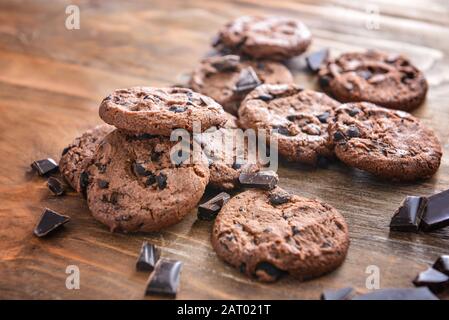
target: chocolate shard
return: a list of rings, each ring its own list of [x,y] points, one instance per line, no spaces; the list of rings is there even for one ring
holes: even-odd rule
[[[291,196],[288,192],[278,188],[280,190],[273,190],[269,195],[269,200],[271,204],[275,206],[289,202],[291,198]]]
[[[46,208],[42,214],[34,230],[34,234],[38,237],[43,237],[64,224],[70,221],[70,217],[60,214],[50,209]]]
[[[255,276],[260,279],[262,280],[269,281],[274,281],[278,280],[281,276],[285,274],[286,272],[278,268],[272,264],[268,262],[263,261],[263,262],[258,263],[255,270]]]
[[[324,290],[320,297],[321,300],[349,300],[354,290],[352,287],[345,287],[345,288],[334,290]]]
[[[354,297],[352,300],[440,300],[426,287],[421,287],[419,288],[398,288],[384,289],[376,290],[372,292]]]
[[[330,49],[326,48],[315,52],[306,57],[306,62],[308,69],[312,72],[318,72],[323,62],[325,62],[328,58],[329,54],[329,50]]]
[[[418,231],[422,216],[426,208],[427,200],[425,197],[411,196],[407,196],[403,201],[399,208],[397,209],[392,218],[390,224],[390,230],[394,231],[419,232]]]
[[[441,272],[432,268],[428,268],[428,269],[424,271],[419,273],[415,279],[413,280],[413,284],[418,287],[425,286],[429,288],[432,292],[437,293],[442,291],[447,288],[448,288],[449,284],[449,276],[448,276]]]
[[[239,177],[239,181],[244,187],[255,188],[259,188],[267,190],[272,190],[277,184],[279,180],[277,174],[273,171],[258,171],[260,172],[248,173],[242,172]]]
[[[224,204],[230,199],[230,195],[226,192],[222,192],[217,195],[211,199],[204,203],[199,205],[198,208],[198,219],[203,220],[213,220],[221,209]]]
[[[432,267],[436,270],[441,272],[448,276],[449,276],[449,255],[441,255],[436,261]]]
[[[252,67],[248,67],[246,68],[241,70],[238,81],[237,82],[235,87],[235,91],[238,92],[250,91],[250,90],[254,89],[261,84],[261,82],[256,73]]]
[[[437,229],[442,228],[449,225],[449,190],[447,190],[442,192],[435,194],[427,198],[427,207],[424,213],[421,221],[420,228],[425,231],[431,231]]]
[[[84,198],[87,198],[87,188],[89,184],[89,176],[88,172],[84,171],[80,174],[79,184],[80,186],[81,195],[82,194]]]
[[[232,71],[237,69],[240,62],[240,57],[236,55],[226,55],[228,56],[223,56],[221,60],[214,61],[210,64],[218,71],[223,72],[228,71]]]
[[[153,271],[158,260],[159,260],[161,251],[155,245],[151,244],[146,241],[144,241],[141,248],[139,256],[136,263],[136,270],[141,271]]]
[[[59,168],[58,164],[53,159],[49,158],[45,159],[39,160],[33,162],[31,165],[32,169],[36,171],[40,176],[44,176],[57,171]]]
[[[53,177],[50,177],[47,181],[47,185],[49,189],[54,195],[59,196],[63,195],[65,192],[65,190],[63,182],[57,178]]]
[[[169,260],[162,258],[157,263],[154,270],[150,276],[147,284],[146,291],[146,295],[153,295],[151,294],[161,295],[176,296],[179,285],[180,277],[180,273],[182,265],[182,261],[175,261]]]

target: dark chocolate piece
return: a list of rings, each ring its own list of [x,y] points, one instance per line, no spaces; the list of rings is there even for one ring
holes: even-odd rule
[[[42,214],[39,221],[34,229],[34,233],[37,237],[41,237],[45,236],[54,230],[58,228],[69,221],[70,221],[70,217],[60,214],[50,209],[46,208]]]
[[[278,268],[272,264],[268,262],[263,261],[263,262],[258,263],[255,270],[256,276],[257,277],[264,276],[259,273],[263,273],[265,277],[269,277],[270,278],[274,281],[278,280],[281,276],[285,274],[286,272]]]
[[[237,80],[235,91],[237,92],[241,92],[248,91],[254,89],[261,84],[261,82],[252,67],[248,67],[242,70],[241,70],[238,81]]]
[[[434,269],[443,273],[448,276],[449,276],[449,255],[441,255],[434,264],[433,267]]]
[[[432,268],[428,268],[426,271],[420,272],[413,282],[416,287],[425,286],[429,288],[432,292],[437,293],[442,291],[449,286],[449,277],[443,273]]]
[[[142,245],[138,259],[136,263],[136,269],[139,271],[153,271],[158,260],[159,260],[161,251],[155,245],[151,244],[146,241],[144,241]]]
[[[350,126],[347,132],[347,135],[351,138],[356,138],[360,136],[360,134],[359,129],[355,126]]]
[[[224,57],[223,58],[223,59],[213,62],[212,65],[216,70],[220,72],[231,71],[236,70],[240,62],[240,57],[236,55],[228,55]]]
[[[306,62],[308,69],[312,72],[318,72],[323,62],[326,61],[329,55],[329,51],[327,48],[314,52],[306,57]]]
[[[318,120],[322,123],[327,123],[328,117],[329,119],[330,114],[329,112],[325,112],[319,115],[317,115]]]
[[[50,177],[47,182],[47,185],[49,189],[54,195],[59,196],[63,195],[65,191],[64,185],[61,180],[58,179],[54,177]]]
[[[239,181],[244,187],[255,188],[259,188],[267,190],[271,190],[277,185],[278,181],[278,177],[276,173],[272,171],[262,171],[254,173],[241,173],[239,177]]]
[[[198,208],[198,219],[205,220],[213,220],[221,209],[224,204],[230,199],[230,195],[226,192],[222,192],[217,195],[211,199],[204,203],[199,205]]]
[[[419,288],[399,288],[385,289],[375,290],[369,293],[357,296],[351,300],[440,300],[426,287],[421,287]]]
[[[278,205],[286,203],[290,201],[291,197],[291,195],[287,192],[283,190],[279,190],[274,192],[274,191],[269,194],[269,200],[272,205]]]
[[[89,174],[85,171],[84,171],[80,174],[80,178],[79,182],[80,188],[82,194],[86,199],[87,195],[87,188],[89,184]]]
[[[186,107],[182,106],[174,105],[169,107],[169,111],[171,111],[175,113],[181,113],[186,111],[187,110]]]
[[[105,180],[99,179],[97,183],[99,188],[102,189],[107,189],[109,186],[109,182]]]
[[[349,300],[354,290],[352,287],[346,287],[341,289],[335,290],[325,290],[321,295],[320,299],[323,300]]]
[[[53,159],[49,158],[45,159],[39,160],[32,162],[31,166],[40,176],[44,176],[51,173],[56,172],[59,168],[58,164]]]
[[[174,261],[161,258],[157,263],[154,270],[150,276],[146,289],[146,294],[148,295],[152,294],[165,295],[175,297],[178,289],[180,277],[180,273],[182,265],[182,261]]]
[[[135,175],[137,176],[141,176],[141,177],[150,175],[151,173],[151,172],[146,170],[143,166],[142,164],[136,162],[134,163],[133,164],[133,170]]]
[[[427,202],[426,198],[422,197],[414,196],[407,196],[403,201],[399,208],[396,211],[390,222],[390,230],[397,231],[416,232],[418,231],[422,216],[425,210]]]
[[[425,231],[431,231],[437,229],[442,228],[449,225],[449,190],[447,190],[442,192],[435,194],[427,198],[427,207],[424,213],[421,221],[420,228]]]
[[[263,94],[259,95],[258,99],[259,99],[266,102],[271,100],[275,98],[270,94],[266,93],[267,94]]]
[[[167,176],[165,174],[161,172],[157,177],[156,175],[156,181],[160,190],[165,189],[167,185]]]

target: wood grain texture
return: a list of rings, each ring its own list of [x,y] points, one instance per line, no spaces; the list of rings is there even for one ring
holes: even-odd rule
[[[143,1],[72,1],[81,8],[81,29],[69,31],[65,27],[67,1],[30,1],[8,0],[0,3],[0,298],[65,299],[142,299],[147,275],[134,271],[134,263],[143,239],[162,246],[164,256],[182,260],[184,265],[178,298],[209,299],[261,298],[268,299],[316,299],[324,288],[357,287],[359,291],[365,291],[367,265],[378,265],[381,273],[381,287],[412,287],[411,280],[440,254],[449,253],[449,228],[432,233],[408,234],[389,233],[388,225],[393,212],[407,193],[427,195],[449,187],[449,19],[449,6],[446,0],[422,1],[372,1],[380,10],[380,30],[369,30],[364,26],[368,16],[364,2],[336,0],[294,2],[289,0],[211,2],[203,0]],[[414,113],[435,130],[445,148],[442,164],[437,174],[430,180],[407,184],[392,184],[336,163],[326,170],[283,164],[279,170],[281,187],[300,195],[319,198],[337,208],[346,218],[350,228],[351,244],[346,262],[337,271],[318,279],[302,283],[289,277],[273,284],[263,284],[248,279],[218,259],[209,241],[212,222],[197,221],[195,211],[180,224],[159,233],[127,235],[109,233],[106,228],[91,218],[84,200],[73,192],[61,198],[50,196],[45,180],[29,173],[29,164],[35,159],[49,156],[58,159],[61,151],[74,137],[100,121],[97,110],[99,103],[112,89],[137,85],[170,85],[179,81],[183,73],[189,72],[209,49],[209,41],[220,26],[233,17],[252,13],[278,14],[300,18],[310,27],[314,37],[311,51],[324,47],[332,47],[332,54],[355,49],[374,48],[405,53],[425,72],[430,88],[426,103]],[[45,239],[35,238],[31,232],[44,207],[49,207],[73,217],[65,230]],[[294,72],[296,82],[310,88],[315,88],[315,79],[305,72],[303,57],[289,63]],[[81,273],[81,290],[65,289],[65,267],[71,264],[79,266]]]

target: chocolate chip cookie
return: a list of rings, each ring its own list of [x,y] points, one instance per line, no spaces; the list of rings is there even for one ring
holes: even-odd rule
[[[300,279],[309,279],[329,272],[340,266],[344,260],[349,246],[348,228],[344,219],[334,208],[322,202],[303,198],[295,195],[291,195],[278,187],[271,191],[251,190],[239,194],[228,201],[223,207],[216,218],[212,235],[212,244],[219,257],[236,267],[249,276],[255,277],[261,281],[273,281],[286,272]]]
[[[356,102],[367,101],[387,108],[404,110],[409,111],[419,106],[424,101],[428,87],[427,82],[422,72],[415,67],[411,63],[406,57],[396,54],[389,54],[377,51],[368,51],[364,53],[347,53],[343,54],[336,59],[331,60],[321,67],[319,74],[319,84],[325,91],[333,96],[338,100],[344,102]]]
[[[293,82],[293,78],[289,70],[281,63],[270,61],[264,61],[244,60],[235,55],[220,56],[210,57],[203,60],[198,68],[193,73],[190,82],[190,87],[196,91],[209,96],[222,105],[225,110],[230,113],[236,115],[239,105],[247,93],[262,83],[276,84]]]
[[[113,131],[115,127],[105,124],[104,124],[87,131],[77,138],[67,147],[63,150],[59,165],[60,171],[63,176],[70,186],[78,192],[83,192],[83,183],[80,183],[82,174],[88,167],[90,165],[93,156],[98,145],[106,135]]]
[[[105,224],[113,231],[131,232],[136,231],[154,231],[177,223],[197,205],[203,194],[209,179],[209,171],[206,164],[194,164],[172,163],[173,155],[179,150],[174,147],[177,142],[171,142],[168,137],[143,135],[132,136],[116,130],[104,138],[98,147],[92,163],[88,170],[89,180],[87,191],[87,197],[88,205],[94,218]]]
[[[127,89],[118,89],[102,101],[99,111],[100,116],[105,122],[113,125],[118,128],[129,132],[153,134],[169,136],[174,129],[180,128],[192,131],[193,124],[195,121],[201,124],[202,131],[212,126],[221,126],[226,120],[222,107],[212,99],[186,88],[164,88],[142,87],[134,87]]]
[[[274,16],[242,16],[228,23],[220,30],[214,45],[217,48],[244,54],[259,59],[284,60],[298,55],[304,52],[311,43],[311,34],[308,28],[302,22],[290,18]]]
[[[335,147],[336,156],[346,164],[369,172],[382,178],[405,181],[411,181],[432,176],[439,167],[442,155],[442,151],[440,143],[432,130],[421,124],[419,120],[408,113],[403,111],[397,111],[379,107],[370,103],[362,102],[360,103],[350,103],[342,105],[336,110],[335,122],[329,128],[330,137]]]
[[[263,85],[250,92],[242,103],[239,112],[239,123],[243,128],[264,129],[277,137],[279,153],[288,160],[314,165],[323,159],[330,158],[334,155],[328,140],[328,126],[334,114],[334,110],[341,104],[322,93],[303,89],[296,85]]]

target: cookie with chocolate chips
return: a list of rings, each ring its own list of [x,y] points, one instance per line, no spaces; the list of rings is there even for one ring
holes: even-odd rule
[[[85,171],[91,163],[93,156],[98,145],[106,135],[113,131],[115,127],[105,124],[96,127],[83,133],[82,135],[78,137],[68,146],[63,150],[59,165],[60,171],[63,176],[70,186],[78,192],[85,192],[86,175]]]
[[[271,191],[251,190],[239,194],[228,201],[223,207],[216,218],[212,235],[212,245],[218,256],[247,275],[267,282],[274,281],[286,272],[302,280],[320,276],[329,272],[340,266],[344,260],[349,246],[348,228],[344,219],[334,208],[322,202],[303,198],[295,195],[291,195],[278,187]]]
[[[302,53],[307,49],[311,42],[311,34],[308,28],[301,22],[295,19],[276,16],[242,16],[226,24],[220,31],[214,44],[218,49],[228,51],[244,54],[257,59],[261,59],[282,60],[291,58]]]
[[[133,136],[125,134],[119,130],[115,130],[104,138],[98,148],[91,165],[88,169],[89,181],[87,192],[88,205],[93,217],[109,227],[111,231],[133,232],[138,231],[154,231],[177,223],[197,205],[203,194],[209,179],[209,171],[206,164],[196,161],[191,164],[185,164],[172,161],[174,155],[179,153],[179,149],[175,148],[176,142],[171,142],[168,137],[143,135]]]
[[[293,82],[293,78],[290,72],[282,63],[271,61],[263,61],[245,60],[236,55],[219,56],[210,57],[203,60],[200,65],[192,74],[190,82],[190,87],[194,90],[210,97],[222,105],[225,110],[230,113],[236,115],[239,105],[247,93],[262,83],[276,84]]]
[[[392,110],[380,107],[370,103],[363,102],[359,103],[350,103],[341,105],[336,111],[335,122],[329,128],[330,138],[335,147],[335,153],[338,158],[348,165],[367,171],[382,178],[403,181],[412,181],[432,176],[439,168],[442,155],[441,146],[433,131],[425,126],[416,118],[407,112]]]
[[[333,152],[328,140],[328,126],[334,115],[334,110],[341,104],[322,93],[304,89],[295,85],[263,85],[250,92],[242,103],[239,112],[239,122],[242,127],[259,130],[264,129],[277,137],[279,153],[288,160],[314,165],[327,158],[332,158]]]
[[[373,103],[388,108],[409,111],[421,105],[425,98],[428,87],[427,82],[422,72],[415,67],[411,63],[406,57],[396,54],[389,54],[377,51],[368,51],[364,53],[346,53],[341,55],[337,58],[329,61],[320,68],[319,75],[319,83],[323,90],[330,94],[338,100],[342,102],[359,102],[364,101]]]
[[[220,126],[226,121],[223,108],[212,99],[188,89],[175,87],[169,88],[137,87],[126,89],[118,89],[102,101],[99,111],[100,117],[106,122],[120,129],[130,132],[151,134],[169,136],[174,129],[180,128],[192,131],[194,122],[200,123],[203,130],[213,126]]]

